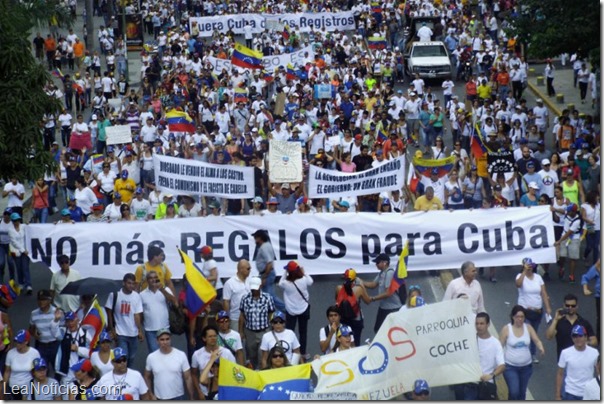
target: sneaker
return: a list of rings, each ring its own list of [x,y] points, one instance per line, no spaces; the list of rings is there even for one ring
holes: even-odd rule
[[[27,286],[26,289],[26,293],[27,295],[31,295],[33,294],[33,290],[31,286]]]
[[[540,363],[539,359],[535,356],[533,356],[533,364],[538,364]]]
[[[558,274],[559,280],[563,280],[564,276],[564,268],[560,267],[562,268],[559,268]]]
[[[311,354],[307,353],[303,355],[304,358],[306,363],[309,363],[311,360],[312,359]]]
[[[490,281],[493,283],[497,283],[497,279],[494,277],[490,277]]]
[[[575,283],[575,279],[574,275],[569,275],[569,282],[570,284],[574,284]]]

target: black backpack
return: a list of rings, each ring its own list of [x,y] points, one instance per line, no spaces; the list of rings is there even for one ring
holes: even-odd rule
[[[341,323],[348,324],[356,318],[356,315],[352,306],[348,300],[344,299],[337,306],[340,312],[341,318]]]

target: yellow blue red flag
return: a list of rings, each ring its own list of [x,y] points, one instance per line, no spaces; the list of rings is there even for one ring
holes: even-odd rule
[[[236,66],[252,69],[262,69],[262,63],[263,53],[258,51],[253,50],[241,44],[236,43],[231,59],[231,63]]]
[[[217,294],[215,289],[203,275],[201,270],[196,265],[183,250],[178,249],[185,266],[185,274],[188,283],[185,292],[185,303],[191,317],[195,317],[201,313],[205,307],[209,304],[216,298]]]

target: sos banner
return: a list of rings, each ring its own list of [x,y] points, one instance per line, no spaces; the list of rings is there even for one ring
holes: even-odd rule
[[[359,400],[391,400],[395,397],[411,390],[416,379],[425,379],[431,387],[472,382],[478,382],[482,373],[480,365],[474,320],[469,299],[455,299],[389,314],[371,344],[323,356],[313,361],[312,366],[318,380],[315,393],[351,392],[356,394]]]
[[[185,272],[176,247],[188,253],[195,262],[202,262],[198,250],[205,245],[212,246],[221,277],[229,277],[235,274],[237,262],[242,259],[253,261],[257,251],[252,233],[259,229],[267,230],[277,258],[275,265],[279,274],[288,261],[297,259],[310,275],[339,274],[351,267],[362,273],[376,272],[372,259],[381,253],[389,254],[393,267],[405,242],[409,239],[408,271],[459,268],[464,261],[471,260],[479,267],[492,266],[519,265],[524,257],[529,256],[538,263],[555,263],[554,233],[551,213],[547,207],[527,208],[497,208],[485,210],[439,211],[404,213],[333,213],[250,216],[220,216],[106,223],[80,223],[69,225],[34,224],[26,226],[28,250],[33,261],[42,261],[55,271],[59,269],[56,259],[58,255],[67,254],[70,258],[72,266],[80,271],[83,277],[98,276],[117,279],[147,260],[146,253],[149,246],[156,245],[164,249],[167,265],[178,279]],[[252,261],[253,274],[258,272]]]
[[[243,34],[245,26],[249,24],[252,29],[252,33],[257,34],[264,32],[267,28],[266,20],[270,18],[272,24],[276,21],[300,32],[309,32],[313,29],[319,31],[327,30],[327,32],[355,30],[354,14],[350,11],[344,12],[302,13],[274,14],[268,15],[255,14],[251,13],[247,14],[239,14],[204,17],[193,17],[189,18],[190,30],[192,36],[210,37],[216,30],[221,33],[227,33],[230,29],[236,34]]]

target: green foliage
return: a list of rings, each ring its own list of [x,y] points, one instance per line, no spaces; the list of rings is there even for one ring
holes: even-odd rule
[[[54,163],[52,156],[43,149],[40,121],[45,113],[58,111],[61,106],[57,100],[48,96],[42,87],[52,79],[43,65],[38,63],[31,51],[32,47],[29,38],[31,30],[37,26],[49,24],[49,16],[67,27],[69,18],[65,11],[65,7],[55,0],[31,2],[19,2],[7,0],[0,0],[0,74],[0,175],[4,178],[16,177],[22,180],[33,179],[42,176],[47,167],[53,167]]]
[[[600,6],[592,0],[524,0],[519,2],[520,14],[517,18],[511,20],[513,27],[508,33],[512,35],[518,35],[520,41],[528,45],[527,50],[530,58],[542,58],[553,57],[566,52],[571,54],[580,49],[583,57],[587,57],[588,53],[592,50],[600,47]]]

